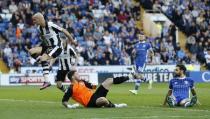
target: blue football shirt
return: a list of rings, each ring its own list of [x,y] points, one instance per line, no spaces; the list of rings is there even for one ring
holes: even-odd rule
[[[142,69],[144,68],[147,58],[148,51],[151,47],[150,43],[143,41],[144,42],[139,42],[135,45],[134,50],[135,48],[136,54],[135,63],[137,70]]]
[[[190,94],[190,89],[194,88],[194,82],[190,77],[186,77],[182,79],[180,78],[175,78],[170,80],[169,85],[169,89],[171,89],[173,94],[175,98],[180,99],[182,99],[189,98]]]

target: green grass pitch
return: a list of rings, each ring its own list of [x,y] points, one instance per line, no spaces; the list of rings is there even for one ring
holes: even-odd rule
[[[66,109],[61,105],[61,101],[63,93],[54,87],[50,87],[42,91],[39,90],[39,87],[35,86],[28,86],[0,87],[0,119],[171,119],[210,119],[210,84],[208,83],[196,84],[197,95],[201,105],[195,105],[195,107],[189,108],[171,108],[162,106],[163,101],[168,90],[168,83],[157,83],[153,84],[153,89],[147,89],[147,84],[143,84],[140,91],[138,95],[133,95],[128,92],[128,90],[133,88],[133,84],[129,83],[118,85],[114,85],[109,92],[107,98],[111,100],[114,103],[127,103],[129,107],[123,108],[97,108],[91,109],[80,107],[76,109]],[[69,103],[74,103],[71,99]]]

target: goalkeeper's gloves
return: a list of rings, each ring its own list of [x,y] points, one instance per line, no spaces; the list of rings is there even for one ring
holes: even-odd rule
[[[192,97],[190,101],[190,105],[191,107],[197,103],[197,96],[195,95],[193,96]]]
[[[197,95],[193,95],[195,96],[192,96],[191,101],[192,99],[197,101],[198,98]]]
[[[69,104],[68,103],[67,108],[72,109],[74,109],[80,106],[79,105],[78,103],[74,104],[71,105]]]

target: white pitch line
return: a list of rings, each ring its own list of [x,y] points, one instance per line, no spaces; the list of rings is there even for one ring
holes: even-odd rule
[[[44,103],[51,104],[60,103],[62,102],[50,101],[44,101],[30,100],[26,100],[12,99],[0,99],[0,101],[4,101],[15,102],[23,102],[36,103]]]
[[[210,110],[197,109],[183,108],[166,108],[162,107],[148,106],[131,106],[134,107],[139,108],[137,107],[146,108],[152,108],[156,109],[154,108],[159,109],[163,109],[172,110],[183,111],[187,111],[185,110],[190,111],[196,111],[194,112],[199,111],[201,111],[210,112]]]
[[[200,112],[210,112],[210,110],[196,109],[191,109],[187,108],[189,109],[183,108],[166,108],[162,107],[148,106],[129,106],[127,107],[136,108],[143,108],[158,109],[165,109],[170,110],[185,111]],[[54,101],[44,101],[32,100],[28,100],[14,99],[0,99],[0,101],[16,102],[33,103],[38,103],[53,104],[59,104],[62,102]]]
[[[92,119],[153,119],[168,118],[186,118],[184,117],[193,118],[197,118],[195,119],[200,118],[202,118],[209,117],[210,115],[195,116],[159,116],[152,115],[148,116],[140,116],[136,117],[138,116],[134,117],[116,117],[102,118],[89,118]],[[86,119],[88,118],[83,118]]]

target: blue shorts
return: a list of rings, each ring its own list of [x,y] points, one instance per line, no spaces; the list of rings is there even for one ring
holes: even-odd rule
[[[146,65],[144,64],[146,63],[139,63],[135,65],[136,71],[138,73],[143,73],[144,70]]]
[[[185,97],[175,97],[176,103],[176,104],[180,104],[181,101],[185,99],[189,99]]]

